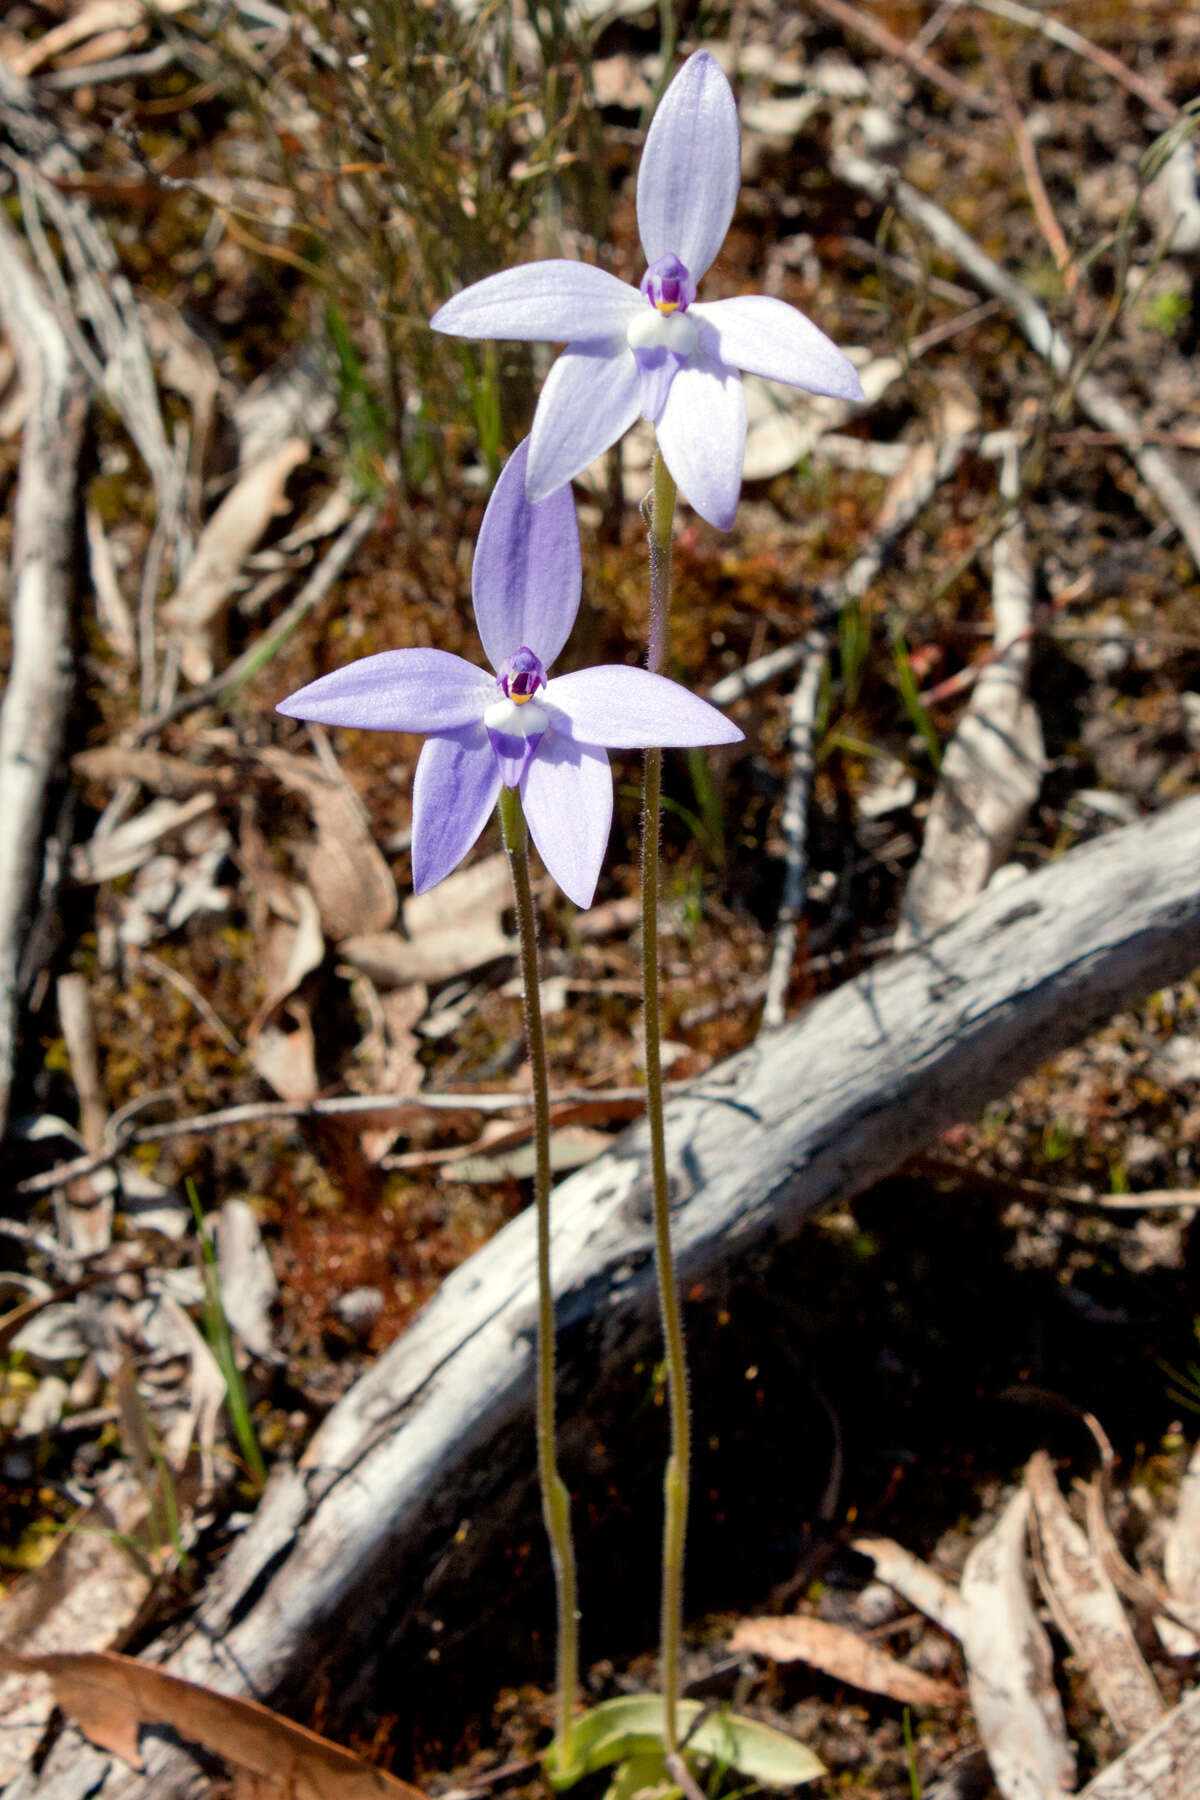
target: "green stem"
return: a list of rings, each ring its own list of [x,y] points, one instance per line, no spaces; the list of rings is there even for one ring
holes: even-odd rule
[[[558,1470],[555,1453],[555,1325],[550,1263],[550,1127],[547,1058],[539,991],[536,922],[530,879],[526,828],[518,789],[502,788],[498,811],[515,897],[523,981],[524,1017],[532,1070],[535,1109],[538,1312],[536,1391],[536,1442],[543,1511],[555,1577],[557,1616],[556,1684],[556,1735],[552,1754],[560,1767],[571,1767],[573,1714],[578,1686],[578,1620],[576,1567],[570,1520],[570,1497]]]
[[[654,747],[646,751],[642,851],[642,944],[647,1112],[651,1143],[656,1268],[667,1369],[671,1449],[665,1473],[661,1616],[661,1679],[664,1705],[663,1742],[668,1757],[679,1752],[678,1703],[683,1607],[683,1579],[690,1469],[690,1428],[685,1343],[671,1244],[669,1198],[664,1132],[657,929],[658,924],[662,751]],[[666,659],[671,572],[671,539],[677,489],[660,453],[655,452],[652,512],[649,519],[650,601],[648,667],[658,673]]]

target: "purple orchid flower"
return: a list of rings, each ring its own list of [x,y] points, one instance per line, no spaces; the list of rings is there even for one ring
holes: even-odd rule
[[[527,478],[529,497],[536,502],[572,479],[643,415],[655,425],[659,447],[678,487],[699,514],[720,529],[729,529],[736,514],[744,455],[746,416],[741,370],[851,402],[864,400],[856,370],[844,354],[803,314],[780,300],[750,295],[697,303],[697,285],[719,252],[732,216],[740,181],[740,143],[736,102],[728,81],[710,54],[700,50],[686,62],[665,93],[648,132],[636,186],[640,239],[649,265],[638,289],[591,265],[553,259],[509,269],[474,284],[444,304],[431,320],[434,329],[457,336],[559,341],[567,344],[547,378],[535,413]]]
[[[581,595],[581,554],[573,498],[565,486],[535,505],[526,494],[528,438],[515,451],[498,480],[481,524],[471,577],[478,630],[494,675],[440,649],[418,648],[390,651],[360,659],[305,686],[276,707],[283,714],[332,725],[427,733],[414,782],[412,855],[415,892],[425,892],[452,871],[476,842],[504,787],[519,787],[529,830],[546,867],[569,898],[582,908],[592,901],[610,831],[614,795],[606,749],[726,744],[744,736],[725,716],[678,684],[640,668],[612,664],[547,678],[575,622]]]

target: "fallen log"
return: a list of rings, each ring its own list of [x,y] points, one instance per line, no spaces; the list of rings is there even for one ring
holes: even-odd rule
[[[815,1209],[851,1197],[1115,1012],[1200,965],[1200,795],[1087,845],[1025,877],[985,892],[968,914],[926,943],[883,963],[815,1003],[802,1017],[720,1065],[667,1106],[667,1129],[683,1290],[797,1233]],[[347,1676],[394,1686],[404,1668],[394,1645],[416,1610],[428,1606],[447,1570],[494,1558],[530,1461],[534,1328],[534,1219],[524,1213],[453,1274],[417,1321],[333,1409],[297,1468],[275,1474],[252,1523],[216,1574],[191,1623],[157,1651],[171,1671],[230,1692],[294,1703],[322,1677],[344,1706]],[[645,1353],[656,1337],[645,1127],[640,1123],[555,1191],[553,1249],[568,1443],[587,1431],[596,1370]],[[161,1741],[150,1747],[146,1773],[124,1770],[66,1732],[37,1773],[11,1785],[7,1800],[77,1800],[100,1791],[107,1800],[166,1800],[189,1793],[195,1765]]]
[[[74,582],[75,525],[78,500],[76,477],[87,408],[87,383],[44,288],[32,270],[15,231],[0,214],[0,321],[13,347],[27,401],[15,505],[10,583],[13,654],[0,717],[0,1140],[5,1133],[14,1065],[23,953],[41,861],[42,823],[49,786],[60,757],[74,679],[71,606]]]

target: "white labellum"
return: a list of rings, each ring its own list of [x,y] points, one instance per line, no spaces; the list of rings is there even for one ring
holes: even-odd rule
[[[544,733],[550,725],[549,714],[532,699],[520,704],[504,696],[487,707],[483,715],[483,723],[488,730],[510,737],[532,737]]]
[[[627,345],[634,350],[669,349],[681,358],[689,357],[698,345],[698,332],[695,322],[684,312],[663,315],[650,305],[631,319],[626,331]]]

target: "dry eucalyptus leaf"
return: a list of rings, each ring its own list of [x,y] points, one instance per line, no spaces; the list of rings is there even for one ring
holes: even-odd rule
[[[484,919],[497,925],[502,912],[513,905],[511,879],[505,854],[501,852],[486,857],[454,872],[428,893],[408,896],[403,905],[403,924],[409,936],[415,939],[428,932],[465,924],[478,924]]]
[[[305,977],[319,967],[324,958],[325,948],[317,902],[310,890],[300,884],[293,884],[291,895],[297,917],[294,925],[282,920],[273,921],[266,935],[264,960],[267,983],[267,994],[249,1030],[252,1038],[258,1034],[281,1004],[293,995]]]
[[[215,808],[218,798],[210,791],[196,794],[184,801],[158,799],[102,837],[94,837],[85,843],[71,846],[70,866],[73,879],[82,884],[114,880],[139,868],[148,860],[163,840]]]
[[[143,1767],[137,1736],[142,1725],[168,1725],[187,1741],[197,1743],[256,1779],[249,1791],[293,1800],[423,1800],[420,1791],[374,1767],[352,1753],[253,1701],[223,1695],[131,1658],[108,1652],[23,1657],[0,1647],[0,1665],[23,1675],[42,1674],[52,1681],[55,1701],[94,1743],[138,1769]]]
[[[966,1624],[966,1611],[959,1589],[929,1566],[893,1540],[878,1538],[861,1538],[853,1541],[852,1549],[873,1561],[877,1578],[953,1636],[962,1641]]]
[[[369,1018],[369,1028],[360,1045],[351,1085],[359,1092],[410,1095],[419,1092],[426,1074],[418,1055],[420,1042],[414,1029],[428,1008],[428,989],[419,982],[380,994],[367,976],[359,974],[355,979],[354,994]],[[402,1129],[393,1119],[382,1123],[364,1122],[358,1136],[369,1163],[379,1163],[392,1149]]]
[[[272,1311],[278,1297],[278,1284],[254,1209],[245,1199],[233,1198],[222,1204],[217,1231],[217,1264],[222,1303],[228,1322],[253,1356],[268,1360],[274,1353]]]
[[[332,356],[325,354],[321,345],[309,339],[302,340],[238,395],[232,406],[232,419],[239,438],[241,468],[251,468],[285,438],[300,434],[311,439],[325,429],[337,410],[337,388]]]
[[[1165,1707],[1152,1675],[1141,1654],[1119,1596],[1084,1533],[1071,1516],[1061,1494],[1048,1457],[1039,1450],[1029,1462],[1025,1480],[1032,1500],[1039,1580],[1057,1625],[1087,1670],[1098,1697],[1116,1730],[1126,1739],[1137,1737],[1161,1720]]]
[[[127,779],[136,780],[156,794],[182,798],[206,790],[232,787],[237,779],[233,768],[226,766],[201,767],[174,756],[148,748],[111,744],[78,752],[71,759],[72,771],[85,778],[114,784]]]
[[[281,1099],[297,1103],[312,1099],[318,1090],[315,1062],[315,1043],[310,1014],[302,1002],[294,998],[285,1004],[284,1011],[294,1022],[294,1029],[288,1030],[278,1023],[266,1024],[253,1038],[248,1047],[250,1059],[255,1069]]]
[[[389,865],[371,836],[360,803],[345,782],[328,774],[315,762],[271,747],[261,753],[261,760],[283,784],[303,798],[311,813],[316,833],[316,843],[298,850],[308,883],[316,897],[325,931],[333,941],[356,935],[386,930],[397,916],[397,893]]]
[[[212,634],[214,625],[231,600],[244,559],[257,544],[274,517],[284,508],[284,489],[293,470],[310,455],[308,439],[292,436],[241,474],[236,484],[205,526],[178,590],[163,609],[163,617],[178,636],[182,673],[196,684],[210,679],[214,667]]]
[[[103,1477],[97,1498],[62,1532],[47,1562],[21,1578],[0,1598],[0,1638],[10,1649],[33,1654],[70,1648],[75,1651],[103,1648],[119,1639],[135,1620],[152,1584],[149,1565],[120,1540],[142,1540],[149,1504],[142,1484],[128,1468],[118,1464]],[[15,1670],[0,1677],[0,1789],[17,1776],[37,1747],[52,1709],[53,1699],[41,1680],[26,1671]]]
[[[746,1651],[778,1662],[802,1661],[840,1681],[912,1706],[955,1706],[964,1698],[954,1684],[938,1681],[902,1663],[846,1627],[810,1617],[797,1615],[778,1618],[742,1619],[731,1636],[729,1648],[734,1652]]]
[[[471,1155],[456,1161],[453,1166],[453,1180],[482,1184],[513,1179],[530,1179],[536,1170],[536,1146],[530,1141],[510,1150],[494,1154]],[[609,1134],[580,1126],[568,1126],[551,1132],[550,1141],[550,1164],[552,1173],[562,1173],[583,1165],[611,1147],[613,1139]]]
[[[1174,1607],[1188,1619],[1200,1620],[1200,1443],[1193,1452],[1180,1487],[1174,1516],[1167,1530],[1164,1552],[1164,1573],[1168,1596]],[[1182,1628],[1177,1625],[1175,1641],[1183,1647],[1174,1653],[1195,1654],[1195,1648],[1183,1645]],[[1171,1630],[1163,1641],[1170,1649]]]
[[[430,930],[413,942],[392,931],[352,937],[338,944],[338,954],[344,963],[364,974],[381,987],[393,987],[419,982],[435,984],[474,970],[513,953],[516,947],[494,920],[484,919],[475,925],[461,924],[442,930]]]
[[[1041,1800],[1074,1787],[1074,1759],[1054,1678],[1050,1644],[1034,1610],[1026,1577],[1025,1553],[1030,1504],[1028,1492],[1021,1487],[1009,1502],[996,1526],[969,1552],[960,1587],[966,1611],[963,1641],[971,1703],[997,1787],[1004,1800]]]

